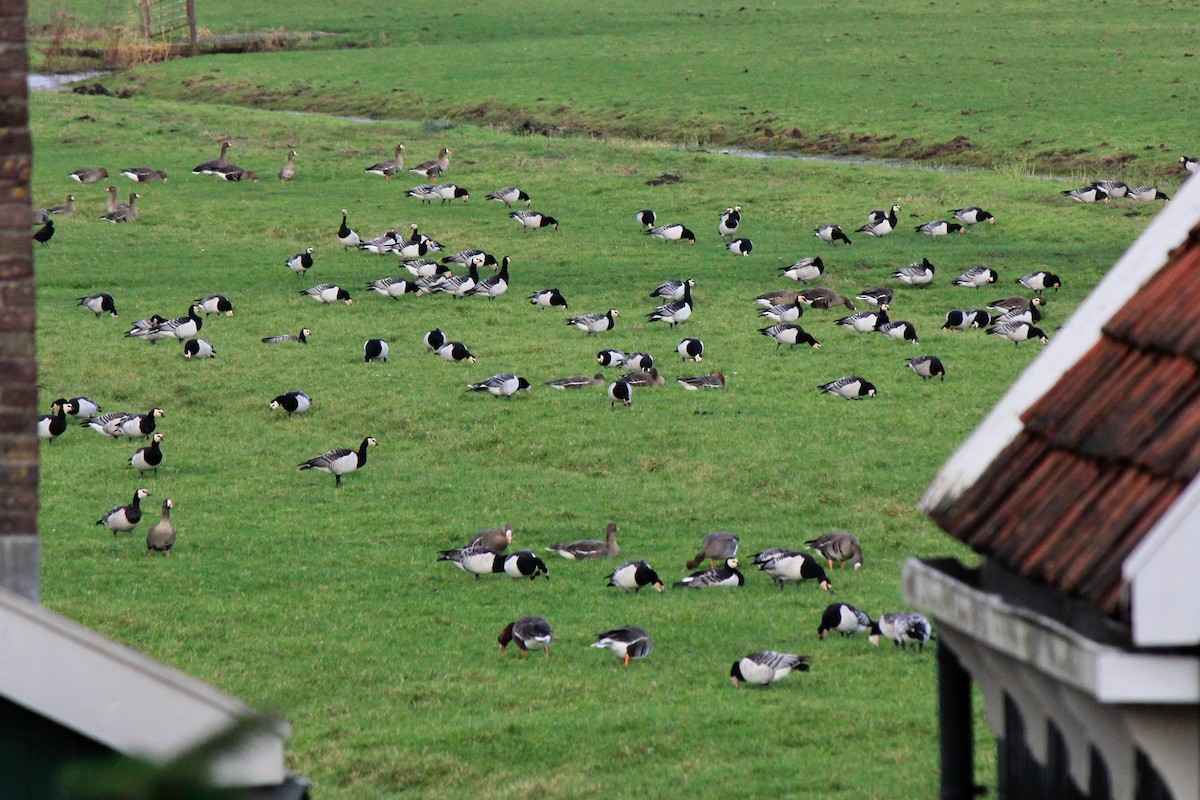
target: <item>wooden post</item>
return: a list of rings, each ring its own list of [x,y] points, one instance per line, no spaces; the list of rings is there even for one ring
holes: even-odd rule
[[[140,0],[139,5],[142,33],[145,39],[150,39],[152,34],[150,8],[151,0]]]
[[[198,45],[197,42],[197,28],[195,8],[195,0],[186,0],[186,15],[189,28],[190,46],[192,55],[196,54]]]

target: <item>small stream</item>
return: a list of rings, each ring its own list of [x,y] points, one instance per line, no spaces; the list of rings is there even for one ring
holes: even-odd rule
[[[30,73],[27,77],[29,91],[63,91],[69,88],[69,85],[77,82],[89,80],[109,74],[103,71],[91,71],[87,72],[54,74],[36,74]]]

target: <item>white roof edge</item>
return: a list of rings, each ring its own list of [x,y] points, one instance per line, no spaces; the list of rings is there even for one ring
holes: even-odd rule
[[[0,695],[120,752],[156,763],[168,760],[256,712],[242,702],[202,682],[9,591],[0,589]],[[248,739],[244,746],[219,761],[212,776],[221,786],[273,786],[285,780],[284,743],[291,733],[287,723],[276,719],[269,729]]]
[[[1042,354],[1031,363],[978,427],[944,464],[920,501],[919,508],[927,513],[946,501],[954,499],[978,480],[984,471],[1022,430],[1020,416],[1054,386],[1064,373],[1100,340],[1102,327],[1166,263],[1169,252],[1183,242],[1189,232],[1200,220],[1200,180],[1193,175],[1181,188],[1123,255],[1067,322],[1054,336]],[[1069,284],[1070,272],[1059,275]]]

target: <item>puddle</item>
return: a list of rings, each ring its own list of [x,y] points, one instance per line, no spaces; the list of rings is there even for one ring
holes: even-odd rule
[[[100,77],[109,73],[101,71],[91,71],[87,72],[56,74],[27,74],[28,86],[30,91],[42,90],[47,91],[62,91],[68,88],[71,84]]]

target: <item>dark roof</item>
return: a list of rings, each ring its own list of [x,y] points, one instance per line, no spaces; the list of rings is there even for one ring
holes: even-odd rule
[[[1020,417],[1025,427],[966,491],[931,510],[931,516],[947,532],[1023,576],[1094,603],[1110,616],[1122,616],[1122,564],[1200,470],[1200,229],[1198,225],[1156,274],[1103,326],[1101,339]]]

